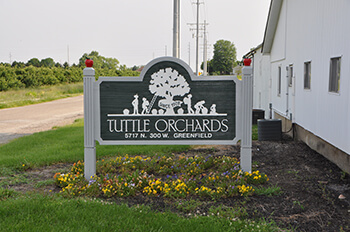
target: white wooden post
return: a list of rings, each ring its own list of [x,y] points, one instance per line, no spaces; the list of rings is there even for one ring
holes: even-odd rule
[[[95,71],[92,67],[88,67],[83,70],[84,79],[83,77],[84,83],[84,161],[85,165],[84,170],[84,175],[85,179],[90,180],[92,176],[96,174],[96,150],[95,146],[96,144],[94,136],[94,107],[93,103],[94,101],[93,84],[95,80]]]
[[[246,172],[251,172],[252,168],[252,118],[253,96],[253,82],[252,67],[250,67],[251,59],[247,59],[243,61],[245,66],[244,66],[242,71],[243,75],[242,80],[242,109],[242,128],[241,153],[241,169]]]

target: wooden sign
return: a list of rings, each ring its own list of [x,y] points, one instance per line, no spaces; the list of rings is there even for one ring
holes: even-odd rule
[[[167,57],[154,61],[145,67],[140,77],[100,77],[98,81],[99,88],[99,142],[103,144],[154,144],[206,144],[210,143],[233,144],[236,136],[236,84],[233,77],[196,77],[189,67],[179,60],[171,57]]]
[[[96,153],[95,144],[97,140],[101,145],[158,144],[187,144],[191,145],[212,144],[234,145],[241,139],[241,165],[243,170],[251,172],[251,145],[252,101],[252,69],[248,65],[243,68],[243,81],[239,81],[235,76],[196,76],[188,65],[180,59],[169,57],[162,57],[154,60],[145,66],[139,77],[100,77],[95,82],[95,72],[90,61],[88,67],[84,69],[84,144],[85,176],[88,180],[96,171]]]

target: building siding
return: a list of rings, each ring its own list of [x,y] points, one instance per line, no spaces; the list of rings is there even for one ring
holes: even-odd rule
[[[270,56],[266,56],[261,53],[261,48],[259,48],[254,55],[254,57],[253,61],[254,63],[256,59],[256,64],[253,63],[254,72],[253,76],[254,78],[253,84],[254,82],[253,99],[253,108],[256,109],[261,109],[265,111],[265,118],[268,119],[269,117],[269,103],[271,102],[270,97]]]
[[[295,123],[350,155],[350,57],[350,31],[349,27],[350,17],[350,0],[339,0],[335,1],[329,0],[284,0],[270,53],[271,63],[270,67],[272,80],[271,87],[271,101],[276,112],[287,118],[291,116]],[[328,92],[330,60],[334,57],[341,57],[341,66],[340,89],[339,93],[332,93]],[[311,61],[311,89],[304,89],[304,62]],[[292,64],[294,71],[294,87],[287,87],[287,67]],[[278,69],[280,65],[282,73],[282,87],[280,97],[277,93],[278,85]]]

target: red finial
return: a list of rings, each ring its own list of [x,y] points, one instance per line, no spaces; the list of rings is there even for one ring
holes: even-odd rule
[[[88,67],[92,67],[93,65],[93,60],[92,60],[88,58],[87,58],[85,62],[87,68]]]
[[[251,62],[251,59],[244,59],[243,64],[244,62],[244,66],[250,66]]]

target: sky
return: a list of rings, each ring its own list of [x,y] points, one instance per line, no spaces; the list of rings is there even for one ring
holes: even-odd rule
[[[79,58],[85,53],[97,50],[101,56],[115,58],[128,67],[143,65],[160,56],[173,56],[173,0],[61,0],[57,1],[49,0],[0,0],[0,62],[20,61],[25,62],[32,58],[44,59],[49,57],[62,64],[67,61],[71,65],[78,62]],[[238,60],[252,48],[262,43],[270,4],[270,0],[200,0],[200,23],[207,21],[208,59],[212,59],[214,42],[222,39],[231,41],[235,44]],[[196,47],[195,26],[189,25],[196,22],[197,9],[196,0],[180,0],[181,11],[180,16],[180,57],[195,70]],[[199,60],[203,61],[203,36],[199,40],[200,51]]]

